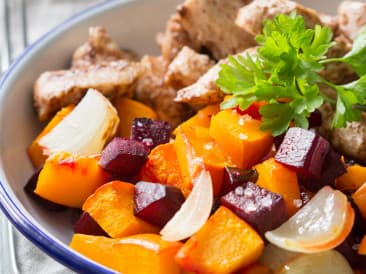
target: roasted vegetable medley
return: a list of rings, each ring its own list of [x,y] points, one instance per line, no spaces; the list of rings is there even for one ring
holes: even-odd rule
[[[230,1],[186,0],[169,19],[165,33],[157,35],[162,55],[139,57],[131,51],[121,50],[102,27],[91,27],[89,41],[75,51],[69,70],[44,72],[36,81],[34,88],[34,102],[39,119],[48,123],[28,147],[28,154],[36,170],[24,188],[42,207],[50,211],[72,209],[78,213],[70,248],[112,269],[124,274],[236,273],[240,274],[319,273],[366,273],[366,166],[366,122],[365,118],[366,92],[366,3],[347,1],[339,6],[337,17],[318,13],[295,2],[282,0],[236,0]]]

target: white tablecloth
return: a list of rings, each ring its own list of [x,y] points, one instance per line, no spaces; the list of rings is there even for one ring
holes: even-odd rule
[[[0,254],[5,260],[0,265],[0,274],[15,274],[19,273],[23,274],[66,274],[72,272],[46,255],[14,229],[10,231],[12,238],[3,232],[0,238],[2,249]],[[78,12],[86,7],[102,1],[103,0],[25,0],[26,5],[27,31],[28,41],[31,43],[43,34],[64,20]],[[15,58],[23,49],[22,41],[20,33],[22,27],[19,18],[20,13],[19,6],[20,0],[8,0],[8,15],[10,15],[12,48],[13,54],[12,58]],[[2,17],[0,23],[0,28],[4,31],[4,26],[3,22],[5,9],[3,0],[0,0]],[[10,244],[6,243],[9,239],[13,239],[11,243],[14,247],[15,255],[10,254],[10,250],[4,250]],[[6,54],[2,52],[2,58]],[[0,218],[4,218],[1,212]],[[0,41],[0,44],[5,41]]]

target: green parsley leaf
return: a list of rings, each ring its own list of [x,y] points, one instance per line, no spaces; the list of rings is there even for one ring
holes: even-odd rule
[[[262,35],[256,36],[256,40],[259,45],[256,58],[245,56],[229,57],[228,64],[223,64],[216,83],[225,93],[234,95],[231,99],[222,104],[223,109],[238,106],[245,111],[254,101],[264,101],[268,103],[260,108],[260,112],[263,119],[262,130],[271,130],[273,135],[279,135],[286,131],[292,121],[297,126],[305,128],[309,127],[308,116],[323,104],[325,100],[335,105],[335,113],[333,123],[333,127],[343,127],[348,122],[360,120],[362,112],[366,107],[366,26],[355,40],[352,50],[342,58],[332,58],[328,59],[326,55],[329,49],[336,43],[332,41],[332,31],[326,27],[317,26],[313,29],[306,29],[304,18],[293,13],[289,15],[280,14],[272,20],[265,20]],[[330,62],[344,62],[350,64],[360,76],[358,80],[346,85],[336,85],[325,80],[319,74],[324,68],[324,64]],[[319,88],[319,84],[324,84],[337,91],[337,99],[333,100],[326,96]]]
[[[353,46],[350,52],[348,52],[342,59],[341,57],[341,61],[345,62],[352,66],[352,68],[356,71],[359,76],[366,74],[366,26],[360,30],[358,37],[354,40]]]

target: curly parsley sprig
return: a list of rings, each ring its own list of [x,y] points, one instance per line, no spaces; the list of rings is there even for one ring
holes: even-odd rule
[[[216,84],[227,94],[232,94],[231,99],[224,101],[220,107],[225,108],[238,106],[243,110],[247,109],[254,101],[264,101],[268,103],[260,108],[260,112],[263,119],[262,130],[271,130],[274,137],[286,131],[293,121],[297,127],[308,128],[308,116],[326,101],[335,105],[335,113],[332,125],[337,128],[345,126],[347,122],[359,121],[366,106],[366,28],[362,30],[354,42],[352,50],[343,57],[339,58],[327,58],[326,53],[336,43],[332,41],[332,32],[329,28],[316,25],[314,29],[306,29],[304,18],[293,13],[289,15],[282,14],[271,20],[266,20],[264,24],[263,33],[255,37],[259,46],[255,56],[229,56],[228,63],[222,64]],[[338,85],[328,82],[318,74],[324,69],[324,64],[330,62],[343,62],[349,64],[361,78],[353,82],[345,85]],[[319,88],[319,84],[324,84],[335,90],[337,95],[336,101],[326,96]]]

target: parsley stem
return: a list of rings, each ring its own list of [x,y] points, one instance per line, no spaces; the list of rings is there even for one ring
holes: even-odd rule
[[[336,58],[330,58],[322,60],[319,60],[319,62],[320,64],[324,64],[332,62],[343,62],[343,58],[338,57]]]

